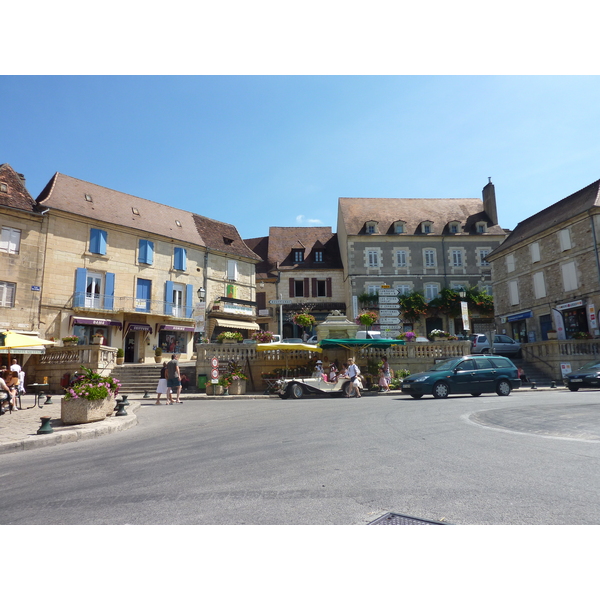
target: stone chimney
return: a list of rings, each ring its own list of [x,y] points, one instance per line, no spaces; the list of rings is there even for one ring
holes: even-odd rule
[[[490,176],[489,181],[487,185],[483,188],[482,192],[483,200],[483,208],[491,222],[492,225],[498,225],[498,220],[496,202],[495,189]]]

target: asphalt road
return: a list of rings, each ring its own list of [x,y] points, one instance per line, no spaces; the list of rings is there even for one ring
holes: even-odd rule
[[[516,392],[505,398],[491,395],[414,400],[407,396],[389,394],[359,399],[243,400],[196,400],[175,407],[144,405],[138,412],[139,424],[134,429],[93,440],[5,455],[0,462],[1,524],[330,524],[341,525],[368,524],[387,511],[455,524],[600,524],[600,391],[556,391]]]

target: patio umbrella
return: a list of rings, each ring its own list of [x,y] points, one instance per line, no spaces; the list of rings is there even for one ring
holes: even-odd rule
[[[40,338],[36,336],[33,336],[16,333],[12,331],[0,332],[0,350],[8,350],[8,362],[10,367],[10,360],[11,362],[10,349],[25,348],[36,346],[54,345],[56,342]]]
[[[288,370],[288,352],[295,350],[301,350],[319,353],[323,352],[322,348],[315,345],[300,343],[266,343],[264,344],[257,344],[256,347],[257,351],[280,351],[284,353],[286,364],[286,375]]]

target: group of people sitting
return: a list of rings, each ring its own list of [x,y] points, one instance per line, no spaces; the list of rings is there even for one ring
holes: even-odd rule
[[[18,410],[16,399],[18,393],[25,394],[25,388],[24,384],[25,378],[25,374],[18,363],[17,359],[13,359],[9,369],[4,365],[0,367],[0,414],[4,414],[7,408],[10,410]]]
[[[356,397],[361,397],[362,381],[360,374],[360,370],[354,362],[354,358],[349,358],[347,363],[343,363],[341,369],[338,371],[335,361],[324,365],[322,360],[317,360],[315,368],[316,377],[328,383],[336,384],[341,379],[349,379],[355,388]]]

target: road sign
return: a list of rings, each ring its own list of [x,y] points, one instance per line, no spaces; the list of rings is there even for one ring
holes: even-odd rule
[[[380,288],[378,294],[379,292],[379,296],[397,296],[398,294],[397,290],[389,288]]]
[[[211,360],[211,366],[213,369],[217,368],[219,363],[218,358],[214,357]]]
[[[218,380],[219,377],[219,373],[218,369],[212,369],[211,372],[211,380]]]
[[[380,324],[388,324],[392,325],[400,323],[400,319],[395,317],[381,317],[379,320]]]
[[[379,312],[380,317],[398,317],[400,314],[399,310],[388,310],[386,306],[386,309],[380,309]]]
[[[275,305],[283,305],[292,304],[293,302],[292,300],[288,299],[276,299],[274,300],[270,300],[269,303]]]
[[[384,304],[397,303],[398,301],[397,295],[393,295],[395,296],[380,296],[379,298],[379,302],[380,304]]]

